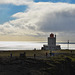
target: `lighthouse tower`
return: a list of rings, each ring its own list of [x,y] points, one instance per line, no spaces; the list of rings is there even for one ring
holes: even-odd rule
[[[56,34],[55,36],[52,32],[48,38],[48,48],[51,50],[55,50],[56,48]]]
[[[61,50],[61,49],[60,45],[56,45],[56,34],[55,36],[52,32],[48,38],[48,45],[42,45],[44,46],[40,49],[45,50],[51,50],[49,51],[57,50]]]

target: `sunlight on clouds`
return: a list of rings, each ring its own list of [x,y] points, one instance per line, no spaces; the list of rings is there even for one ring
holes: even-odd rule
[[[36,3],[32,1],[29,0],[31,2],[33,2],[33,5],[32,3],[29,5],[28,6],[27,10],[26,10],[23,12],[19,12],[17,13],[12,15],[11,17],[15,18],[15,20],[12,20],[3,24],[4,25],[0,25],[0,34],[3,35],[16,35],[25,36],[29,36],[39,38],[37,37],[41,37],[45,36],[44,37],[48,36],[50,32],[53,32],[59,36],[60,38],[61,39],[61,37],[63,37],[67,38],[68,36],[69,38],[69,34],[65,36],[62,36],[64,33],[71,33],[72,35],[72,32],[75,32],[75,28],[74,30],[75,26],[75,4],[62,3],[58,3],[44,2],[40,2]],[[19,2],[18,4],[21,5],[23,3],[21,1],[21,4]],[[16,2],[17,3],[17,0],[15,0]],[[60,37],[61,32],[62,34]],[[13,2],[13,0],[12,0],[12,4]],[[9,3],[11,3],[10,0]],[[27,0],[26,1],[28,2],[28,0]],[[20,0],[18,0],[20,1],[22,0]],[[24,2],[25,0],[23,0]],[[1,4],[1,0],[0,2]],[[74,34],[73,36],[75,36]],[[58,39],[59,41],[59,38]]]
[[[38,38],[30,36],[22,36],[10,35],[1,35],[0,37],[0,41],[41,41],[41,42],[45,40],[46,39],[42,38],[38,37]]]

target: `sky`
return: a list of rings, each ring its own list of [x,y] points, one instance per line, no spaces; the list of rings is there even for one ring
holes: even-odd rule
[[[57,41],[65,41],[69,40],[73,42],[75,42],[75,0],[1,0],[0,3],[0,41],[47,41],[47,37],[48,37],[50,33],[53,33],[57,35]]]

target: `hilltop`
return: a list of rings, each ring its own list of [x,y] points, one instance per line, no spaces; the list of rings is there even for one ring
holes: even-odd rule
[[[37,59],[39,58],[32,58],[34,57],[31,58],[27,56],[27,57],[14,56],[12,57],[8,56],[9,57],[5,56],[7,57],[4,56],[1,56],[0,59],[0,75],[74,75],[75,73],[75,54],[71,54],[70,53],[66,54],[59,54],[54,56],[42,58]],[[29,51],[29,55],[31,53],[33,55],[32,53],[34,52],[37,53],[38,52],[39,54],[39,51]],[[40,54],[43,52],[44,55],[46,51],[40,51]],[[19,53],[23,52],[24,51],[20,51]],[[17,53],[19,52],[15,52],[15,54]],[[10,53],[12,52],[7,52]],[[7,53],[5,54],[7,55]]]

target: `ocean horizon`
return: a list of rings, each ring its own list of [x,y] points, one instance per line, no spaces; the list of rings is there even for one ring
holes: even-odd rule
[[[37,50],[40,50],[43,45],[47,45],[47,42],[42,42],[28,41],[0,41],[0,51],[7,50],[34,50],[35,47]],[[57,45],[61,45],[61,49],[68,49],[68,44],[66,42],[62,43],[63,42],[57,42]],[[75,50],[75,43],[69,43],[69,49],[74,50]]]

